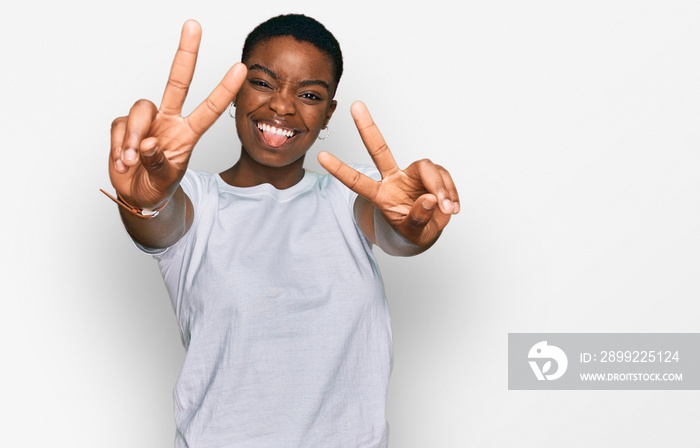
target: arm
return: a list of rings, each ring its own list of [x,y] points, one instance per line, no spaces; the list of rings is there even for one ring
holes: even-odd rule
[[[119,210],[124,227],[133,240],[143,246],[155,249],[170,247],[186,234],[192,224],[194,215],[194,209],[191,202],[180,186],[155,218],[146,220],[135,216],[121,206]]]
[[[192,223],[194,211],[191,202],[179,185],[186,171],[192,151],[198,140],[223,112],[236,95],[246,75],[246,70],[243,64],[234,65],[215,89],[189,116],[183,117],[181,112],[194,72],[201,35],[201,28],[196,21],[187,21],[183,27],[179,46],[174,59],[160,108],[146,100],[138,100],[131,109],[128,116],[118,118],[112,123],[109,165],[110,180],[120,198],[131,207],[140,210],[160,210],[156,217],[145,218],[134,215],[124,208],[119,208],[126,230],[137,243],[150,248],[165,248],[177,242],[187,231]]]
[[[321,152],[318,157],[320,163],[326,170],[359,195],[354,205],[355,217],[362,232],[369,240],[378,245],[386,252],[393,255],[413,255],[425,251],[435,243],[452,215],[459,212],[459,200],[455,184],[446,169],[425,159],[413,163],[403,170],[399,169],[392,154],[363,103],[357,102],[351,106],[351,112],[364,143],[383,179],[378,182],[351,168],[327,152]]]

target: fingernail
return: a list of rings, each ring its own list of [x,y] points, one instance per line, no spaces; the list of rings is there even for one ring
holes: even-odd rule
[[[438,202],[431,199],[424,199],[422,203],[423,208],[427,211],[430,211],[434,209]]]
[[[157,147],[156,146],[152,146],[154,147],[143,152],[143,155],[147,157],[149,157],[153,156],[156,152]]]
[[[443,199],[442,202],[443,208],[446,210],[450,210],[452,207],[452,202],[448,199]]]
[[[124,151],[124,160],[129,162],[137,160],[136,159],[136,152],[133,148],[129,148]]]
[[[455,214],[459,213],[460,209],[460,206],[458,202],[455,202],[454,205],[454,214]]]

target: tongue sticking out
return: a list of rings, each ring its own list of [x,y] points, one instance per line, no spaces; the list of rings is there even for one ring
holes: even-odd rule
[[[273,147],[278,147],[282,145],[286,142],[287,138],[286,136],[271,132],[263,131],[263,138],[267,144]]]

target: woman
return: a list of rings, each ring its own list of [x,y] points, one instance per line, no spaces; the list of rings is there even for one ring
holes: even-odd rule
[[[374,243],[390,254],[414,255],[431,246],[459,206],[456,189],[447,171],[425,159],[400,170],[364,105],[355,102],[351,109],[356,125],[377,168],[347,166],[328,153],[319,153],[319,162],[331,175],[322,176],[303,170],[304,156],[328,123],[337,105],[333,98],[342,73],[342,57],[337,41],[319,22],[300,14],[275,17],[258,26],[246,39],[241,63],[234,65],[210,96],[186,118],[180,113],[194,70],[202,30],[194,20],[185,24],[160,108],[145,99],[135,103],[128,116],[113,121],[109,169],[125,228],[140,248],[156,257],[172,299],[187,354],[174,392],[178,447],[386,447],[387,431],[384,410],[392,354],[389,318],[379,272],[371,248]],[[235,109],[235,120],[242,151],[237,164],[215,176],[186,170],[195,142],[230,105]]]

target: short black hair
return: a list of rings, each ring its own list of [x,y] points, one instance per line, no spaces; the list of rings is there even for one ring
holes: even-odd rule
[[[324,25],[312,18],[301,14],[289,14],[274,17],[258,25],[246,38],[242,52],[241,61],[245,63],[257,45],[275,37],[290,36],[301,42],[309,42],[330,57],[333,65],[334,80],[337,87],[343,71],[343,62],[342,53],[338,42],[331,32],[326,29]]]

